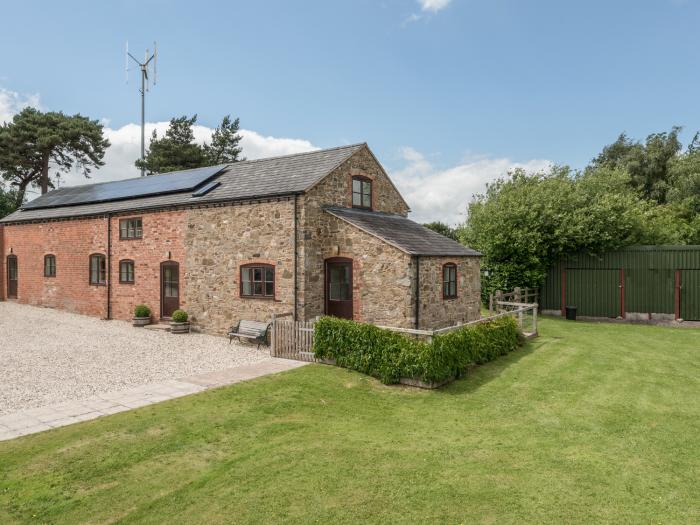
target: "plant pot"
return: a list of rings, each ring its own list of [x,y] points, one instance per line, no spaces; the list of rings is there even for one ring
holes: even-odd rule
[[[170,322],[170,329],[171,333],[179,334],[186,333],[190,333],[190,323],[188,322],[179,323],[175,322]]]
[[[133,326],[138,327],[143,327],[150,324],[151,320],[150,316],[148,317],[133,317],[132,322]]]

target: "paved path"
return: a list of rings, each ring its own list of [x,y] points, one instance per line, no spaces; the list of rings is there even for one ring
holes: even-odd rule
[[[303,366],[308,363],[278,358],[272,358],[260,362],[219,371],[201,374],[175,380],[167,380],[143,385],[122,391],[96,395],[79,401],[65,402],[48,406],[17,411],[0,417],[0,441],[18,437],[141,407],[163,401],[204,391],[209,389],[231,384]]]

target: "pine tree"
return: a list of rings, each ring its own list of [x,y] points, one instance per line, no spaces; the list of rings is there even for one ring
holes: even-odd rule
[[[203,147],[195,142],[193,128],[197,118],[196,114],[190,118],[186,116],[171,119],[170,124],[163,138],[158,138],[157,131],[153,131],[151,141],[145,157],[145,161],[137,160],[135,165],[139,168],[145,168],[148,174],[161,173],[202,167],[208,165],[207,157]]]
[[[60,112],[42,112],[33,108],[25,108],[10,121],[0,125],[0,175],[15,188],[14,193],[16,206],[20,206],[24,201],[26,192],[29,187],[40,187],[42,194],[54,187],[61,174],[69,171],[75,167],[88,179],[92,169],[104,165],[103,159],[110,142],[103,136],[103,127],[99,122],[77,114],[70,117]],[[52,167],[54,172],[50,173]]]
[[[226,115],[223,119],[219,127],[213,132],[211,144],[205,144],[204,148],[210,164],[214,165],[231,163],[246,159],[241,157],[242,149],[239,145],[242,136],[238,134],[240,119],[231,120],[230,115]]]

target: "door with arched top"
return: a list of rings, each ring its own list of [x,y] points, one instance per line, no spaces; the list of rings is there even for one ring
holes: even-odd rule
[[[18,291],[18,268],[17,257],[14,255],[7,255],[7,281],[8,299],[16,299]]]
[[[166,318],[171,317],[172,313],[179,308],[179,264],[173,261],[161,262],[161,317]]]
[[[353,282],[352,259],[339,257],[336,257],[325,260],[325,280],[326,288],[325,295],[326,299],[325,312],[328,315],[348,319],[353,319]]]

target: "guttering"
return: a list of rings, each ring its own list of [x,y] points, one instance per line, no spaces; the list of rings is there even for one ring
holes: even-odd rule
[[[109,212],[107,215],[107,310],[106,319],[109,320],[111,319],[111,286],[112,282],[111,261],[111,215]]]
[[[298,242],[298,219],[297,215],[298,207],[298,194],[294,194],[294,199],[294,268],[294,320],[297,321],[298,313]]]
[[[416,255],[415,257],[416,267],[416,281],[415,304],[415,329],[419,329],[420,302],[420,256]]]

